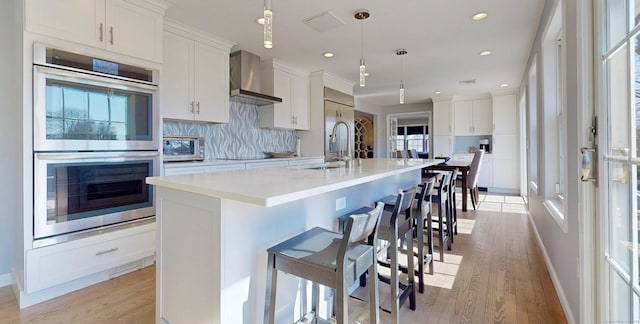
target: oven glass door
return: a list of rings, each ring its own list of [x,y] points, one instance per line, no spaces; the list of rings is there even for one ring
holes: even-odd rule
[[[75,72],[39,66],[34,66],[34,145],[36,151],[65,150],[138,150],[145,149],[158,150],[157,140],[154,140],[154,126],[158,118],[155,107],[155,86],[141,84]]]
[[[159,154],[155,152],[132,152],[116,154],[110,153],[76,153],[70,154],[48,153],[35,153],[36,169],[34,174],[35,204],[34,235],[36,239],[62,234],[70,233],[155,215],[153,188],[145,182],[146,178],[157,173]]]

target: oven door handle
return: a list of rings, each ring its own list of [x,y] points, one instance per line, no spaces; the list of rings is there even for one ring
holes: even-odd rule
[[[40,158],[46,160],[77,160],[81,159],[104,158],[136,158],[155,157],[159,157],[160,155],[158,151],[146,151],[144,152],[116,152],[118,153],[110,152],[92,152],[70,153],[35,153]]]

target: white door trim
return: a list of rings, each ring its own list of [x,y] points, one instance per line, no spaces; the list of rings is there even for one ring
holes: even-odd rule
[[[597,202],[598,194],[597,187],[594,182],[584,182],[578,187],[579,231],[579,260],[578,271],[580,287],[580,318],[582,323],[594,323],[598,322],[597,318],[598,310],[597,302],[598,268],[597,256],[599,252],[596,228],[598,228],[597,210],[598,206]],[[578,52],[579,54],[577,58],[578,66],[577,72],[578,84],[577,102],[578,108],[578,142],[581,147],[595,148],[596,144],[590,135],[592,122],[596,112],[593,94],[595,89],[595,83],[596,63],[594,57],[598,51],[596,37],[593,29],[597,26],[594,20],[595,6],[592,1],[576,1],[576,28]],[[576,152],[578,158],[574,163],[580,163],[580,153]],[[593,155],[592,161],[598,159]],[[567,158],[572,158],[570,153]],[[592,170],[592,175],[597,171]]]
[[[429,146],[430,153],[433,149],[432,138],[433,120],[432,116],[432,112],[426,111],[424,112],[415,112],[395,113],[386,115],[386,126],[385,138],[387,143],[386,148],[387,151],[385,155],[387,157],[391,157],[390,153],[389,142],[391,134],[390,123],[392,118],[396,118],[410,116],[420,116],[424,115],[428,120],[429,134],[430,148]]]

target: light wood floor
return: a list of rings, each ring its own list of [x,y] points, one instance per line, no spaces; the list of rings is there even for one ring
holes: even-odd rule
[[[445,263],[439,262],[436,256],[435,275],[425,275],[427,284],[424,294],[417,294],[417,311],[410,311],[406,305],[402,308],[401,323],[566,323],[560,303],[535,240],[535,236],[519,197],[482,196],[479,211],[459,212],[459,234],[455,238],[452,250],[445,257]],[[149,267],[20,311],[11,287],[0,288],[0,323],[153,323],[155,307],[155,267]],[[366,323],[366,308],[354,305],[350,318],[357,323]]]

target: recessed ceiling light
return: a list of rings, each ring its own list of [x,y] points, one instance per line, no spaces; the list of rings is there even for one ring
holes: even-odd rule
[[[487,18],[488,14],[485,12],[479,12],[472,16],[472,19],[475,21],[479,21],[484,19]]]
[[[256,22],[261,25],[264,25],[264,17],[259,17],[261,18],[256,19]]]
[[[480,52],[479,55],[482,56],[487,56],[492,54],[492,51],[488,50],[484,50]]]
[[[326,58],[332,58],[334,55],[334,53],[330,52],[327,52],[323,53],[323,56]]]
[[[510,85],[508,83],[504,83],[499,86],[501,87],[507,87]]]
[[[435,91],[434,93],[437,95],[441,94],[441,91]]]

